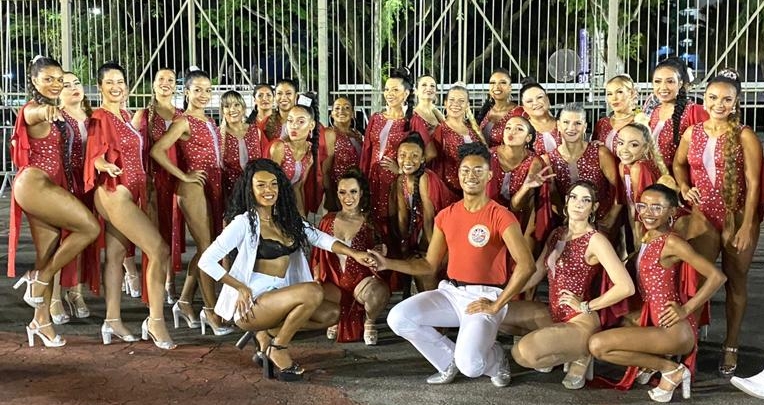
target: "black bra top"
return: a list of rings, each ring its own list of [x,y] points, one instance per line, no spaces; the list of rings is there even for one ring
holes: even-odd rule
[[[257,259],[267,259],[265,260],[275,259],[283,256],[287,256],[296,251],[298,248],[297,242],[293,242],[291,246],[286,246],[280,242],[272,239],[261,238],[259,244],[257,252]]]

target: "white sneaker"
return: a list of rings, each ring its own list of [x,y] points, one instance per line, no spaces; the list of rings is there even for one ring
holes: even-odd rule
[[[496,376],[491,377],[491,381],[494,386],[499,387],[505,387],[510,384],[511,377],[511,373],[509,365],[509,361],[507,357],[502,354],[503,358],[498,372]]]
[[[752,378],[741,378],[735,376],[730,379],[731,384],[747,394],[760,399],[764,399],[764,381],[759,380],[755,380]]]
[[[453,360],[445,371],[436,373],[428,377],[426,381],[429,384],[439,385],[440,384],[448,384],[454,381],[458,373],[458,369]]]

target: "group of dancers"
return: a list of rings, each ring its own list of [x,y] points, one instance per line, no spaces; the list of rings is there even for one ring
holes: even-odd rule
[[[564,363],[566,389],[580,389],[592,378],[595,359],[629,367],[617,388],[649,383],[657,372],[650,398],[667,403],[678,386],[688,398],[696,362],[698,326],[709,323],[708,300],[724,284],[726,291],[726,331],[717,372],[730,377],[736,372],[740,329],[746,305],[747,273],[758,240],[762,205],[762,148],[754,132],[740,122],[740,78],[727,68],[709,81],[701,105],[687,98],[688,74],[681,59],[665,59],[653,70],[653,92],[644,104],[628,75],[613,76],[604,88],[611,113],[591,126],[581,105],[567,104],[554,116],[544,87],[532,80],[524,80],[515,104],[508,70],[496,69],[490,77],[488,96],[476,116],[471,113],[467,86],[451,85],[440,108],[435,77],[425,75],[414,80],[407,69],[393,69],[383,88],[386,110],[373,114],[363,134],[356,124],[353,102],[345,96],[333,101],[330,127],[319,123],[316,95],[298,92],[298,83],[288,79],[255,86],[250,115],[243,95],[231,90],[221,96],[220,124],[205,113],[213,92],[209,74],[195,68],[185,75],[183,110],[172,105],[177,74],[170,68],[157,71],[150,105],[132,115],[126,110],[127,72],[113,61],[97,69],[101,106],[93,110],[77,77],[51,58],[35,57],[28,70],[29,102],[20,110],[12,141],[12,156],[18,170],[13,187],[8,276],[15,276],[15,255],[22,211],[27,216],[36,252],[35,267],[21,276],[15,286],[27,285],[23,300],[35,309],[27,329],[30,347],[38,337],[48,348],[66,345],[52,325],[91,315],[82,297],[83,285],[106,298],[106,312],[101,330],[103,343],[140,340],[120,319],[121,291],[143,297],[150,311],[141,326],[142,338],[165,350],[176,347],[165,325],[163,305],[172,304],[173,323],[225,335],[238,328],[254,332],[257,352],[254,358],[266,375],[288,381],[302,379],[304,370],[292,360],[287,349],[298,329],[325,329],[329,339],[377,344],[377,320],[395,290],[403,289],[405,299],[389,311],[389,328],[406,339],[438,370],[426,382],[439,385],[453,381],[459,372],[469,377],[488,376],[496,387],[510,384],[509,358],[495,338],[500,331],[517,336],[510,354],[519,365],[545,372]],[[180,296],[175,296],[174,279],[180,269],[186,227],[197,245]],[[142,278],[135,269],[135,246],[142,251]],[[199,286],[204,304],[198,314],[192,305]],[[545,278],[549,286],[547,299],[536,291]],[[756,377],[738,383],[762,390]],[[460,328],[454,342],[442,328]],[[721,271],[712,264],[722,255]]]

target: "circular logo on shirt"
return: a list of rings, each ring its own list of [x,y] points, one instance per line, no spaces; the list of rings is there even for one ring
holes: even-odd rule
[[[490,237],[489,229],[485,225],[477,224],[470,229],[468,233],[468,240],[471,245],[475,247],[483,247],[488,244]]]

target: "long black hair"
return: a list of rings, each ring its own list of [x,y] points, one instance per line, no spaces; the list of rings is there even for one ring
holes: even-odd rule
[[[278,185],[278,195],[276,203],[273,209],[272,221],[286,237],[293,240],[302,247],[308,246],[308,242],[305,233],[305,225],[297,207],[296,198],[290,182],[280,167],[273,160],[260,158],[250,161],[237,181],[228,203],[225,215],[225,220],[230,223],[236,216],[245,213],[249,213],[249,221],[252,234],[256,234],[257,220],[256,209],[258,205],[255,199],[253,189],[253,177],[255,173],[263,171],[273,174],[276,178]]]
[[[415,97],[413,89],[413,83],[411,73],[407,67],[399,67],[390,71],[389,79],[400,79],[404,88],[409,91],[409,94],[405,101],[406,109],[404,117],[405,119],[404,131],[409,132],[411,128],[410,122],[414,112],[415,102]]]
[[[411,212],[409,216],[408,233],[410,235],[414,232],[417,223],[417,219],[423,212],[422,201],[419,189],[419,185],[421,178],[425,171],[425,166],[424,162],[421,162],[419,167],[414,174],[414,179],[411,208],[410,206]],[[423,158],[424,157],[425,145],[421,135],[417,132],[411,132],[399,145],[410,144],[415,145],[421,149]]]
[[[653,71],[653,75],[659,68],[668,68],[676,72],[678,77],[681,82],[675,102],[675,106],[671,117],[673,137],[673,145],[679,145],[681,139],[680,128],[681,119],[688,101],[686,90],[685,86],[689,85],[690,81],[687,65],[682,59],[675,57],[670,57],[660,62]]]
[[[270,91],[272,96],[274,95],[274,88],[268,84],[264,83],[259,83],[254,87],[253,92],[253,97],[256,97],[257,93],[260,89],[266,88]],[[250,115],[248,116],[246,121],[248,124],[252,124],[256,122],[257,116],[259,112],[257,107],[257,103],[255,100],[254,104],[253,109]]]
[[[32,79],[38,75],[40,71],[46,68],[53,67],[63,70],[59,62],[51,58],[41,56],[37,56],[31,61],[27,71],[27,92],[29,98],[39,104],[45,104],[54,106],[58,106],[58,99],[51,99],[46,97],[39,92],[34,84]]]
[[[495,104],[495,100],[491,96],[490,91],[486,98],[476,116],[476,121],[480,124],[485,117]],[[511,80],[510,71],[504,68],[500,67],[492,70],[491,76],[498,73],[506,75]]]

